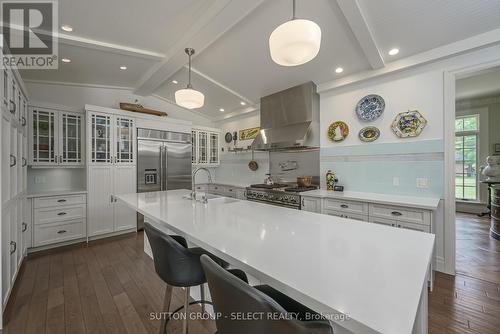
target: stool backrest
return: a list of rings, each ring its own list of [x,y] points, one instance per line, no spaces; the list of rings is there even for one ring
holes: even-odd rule
[[[208,283],[216,316],[217,334],[253,334],[257,333],[262,334],[280,333],[295,334],[328,333],[322,328],[314,329],[314,325],[309,327],[307,323],[292,319],[290,320],[276,320],[270,319],[275,315],[277,319],[279,315],[287,314],[286,310],[271,298],[262,292],[254,288],[232,274],[220,266],[207,256],[203,255],[201,261]],[[252,320],[241,320],[235,319],[236,315],[252,315]]]
[[[184,247],[178,242],[170,236],[154,227],[149,223],[145,222],[144,227],[147,236],[152,250],[155,270],[162,280],[168,284],[173,286],[184,287],[188,287],[200,284],[200,280],[204,282],[204,273],[201,265],[199,256],[190,252],[189,249]]]

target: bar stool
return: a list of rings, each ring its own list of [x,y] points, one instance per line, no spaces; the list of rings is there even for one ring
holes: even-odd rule
[[[333,334],[333,330],[327,320],[323,320],[317,313],[287,296],[267,285],[251,287],[245,278],[238,278],[228,272],[209,257],[202,254],[201,262],[207,278],[211,294],[215,312],[219,315],[216,319],[217,334],[258,334]],[[235,320],[232,314],[247,314],[258,315],[254,320]],[[279,317],[290,313],[298,314],[297,319],[290,319],[286,317]],[[268,315],[278,316],[277,320],[268,318]],[[309,318],[321,320],[302,321]],[[305,317],[309,313],[310,317]]]
[[[186,240],[182,237],[178,236],[171,236],[157,229],[145,221],[144,228],[152,249],[155,270],[158,275],[167,285],[164,300],[163,308],[165,313],[169,311],[173,287],[181,287],[185,289],[184,305],[173,312],[174,313],[184,308],[183,329],[182,334],[187,334],[188,324],[188,306],[195,304],[213,304],[204,300],[204,291],[200,287],[202,300],[200,300],[189,303],[190,292],[190,288],[196,286],[203,287],[203,284],[207,282],[200,261],[200,255],[206,255],[222,267],[228,267],[227,263],[201,248],[187,248]],[[162,321],[159,334],[164,333],[168,319],[162,316]]]

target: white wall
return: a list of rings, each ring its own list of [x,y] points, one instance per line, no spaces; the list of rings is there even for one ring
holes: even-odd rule
[[[83,110],[85,104],[89,104],[119,109],[119,102],[125,102],[134,103],[135,99],[139,99],[139,103],[149,108],[167,112],[170,118],[192,121],[194,125],[213,127],[213,123],[207,118],[187,110],[154,96],[143,97],[133,94],[131,90],[118,88],[93,87],[29,82],[26,84],[30,101],[50,103]]]

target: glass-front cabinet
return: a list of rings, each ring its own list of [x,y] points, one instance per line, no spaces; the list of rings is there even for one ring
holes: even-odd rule
[[[30,152],[29,163],[32,166],[45,166],[58,165],[79,166],[84,164],[84,151],[82,148],[83,126],[84,115],[82,113],[40,108],[34,107],[29,112],[29,119],[30,129],[29,144],[31,148]],[[21,98],[21,106],[25,105]]]
[[[192,164],[195,165],[212,166],[216,166],[220,164],[219,155],[220,145],[219,141],[220,133],[214,130],[200,129],[192,129]]]
[[[119,116],[115,116],[111,114],[101,113],[95,113],[93,112],[88,114],[89,120],[89,131],[90,135],[88,139],[89,153],[89,164],[134,164],[136,155],[135,150],[135,124],[133,118]]]

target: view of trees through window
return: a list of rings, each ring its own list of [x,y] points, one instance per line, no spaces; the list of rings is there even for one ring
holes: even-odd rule
[[[455,190],[457,199],[466,200],[478,200],[478,167],[477,163],[478,157],[478,144],[479,116],[477,115],[458,117],[455,122],[455,132],[456,136],[455,143],[455,167],[456,181]]]

